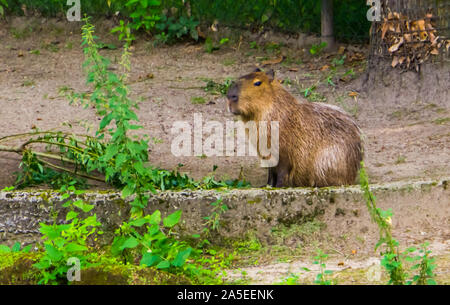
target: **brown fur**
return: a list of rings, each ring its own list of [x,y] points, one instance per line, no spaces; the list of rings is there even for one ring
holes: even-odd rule
[[[286,186],[317,186],[317,187],[354,184],[363,155],[360,130],[352,118],[337,107],[319,103],[299,102],[273,78],[273,72],[265,73],[258,70],[241,78],[228,90],[228,107],[231,112],[240,116],[244,122],[251,121],[279,121],[279,162],[277,166],[269,169],[269,184],[279,187]],[[258,81],[262,83],[258,86],[254,85]],[[270,138],[270,128],[268,132]]]

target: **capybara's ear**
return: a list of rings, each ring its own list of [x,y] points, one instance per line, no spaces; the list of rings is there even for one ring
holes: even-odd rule
[[[261,69],[257,67],[256,67],[253,72],[261,72]]]
[[[266,74],[268,77],[270,82],[272,82],[274,79],[275,73],[273,69],[271,69],[267,71]]]

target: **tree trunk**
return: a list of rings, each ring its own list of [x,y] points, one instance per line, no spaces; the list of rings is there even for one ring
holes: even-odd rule
[[[335,42],[333,30],[333,0],[322,0],[321,13],[321,40],[322,42],[326,42],[327,44],[326,50],[331,50],[335,48]]]

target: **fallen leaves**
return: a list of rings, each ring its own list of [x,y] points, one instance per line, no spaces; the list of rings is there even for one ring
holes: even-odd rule
[[[381,32],[381,39],[388,45],[388,51],[392,57],[391,66],[394,68],[398,66],[407,69],[414,68],[418,71],[419,65],[428,59],[431,54],[435,56],[440,54],[440,49],[445,45],[447,52],[450,47],[450,40],[442,41],[437,32],[433,15],[429,12],[421,19],[411,20],[405,15],[395,12],[389,12],[387,17],[384,18],[379,29]]]
[[[357,102],[357,98],[359,94],[359,93],[355,91],[350,91],[348,94],[348,96],[353,98],[355,101],[356,102]]]
[[[358,92],[352,91],[350,91],[348,95],[350,97],[357,97],[358,96]]]
[[[281,63],[284,59],[285,57],[283,56],[282,56],[272,59],[262,61],[262,65],[271,65]]]

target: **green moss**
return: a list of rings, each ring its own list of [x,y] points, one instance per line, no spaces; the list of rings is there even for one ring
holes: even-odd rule
[[[205,104],[206,102],[205,98],[201,97],[191,97],[191,103],[194,104]]]
[[[17,253],[8,253],[0,255],[0,285],[14,285],[18,284],[25,285],[36,284],[39,280],[39,275],[37,269],[33,268],[33,264],[36,263],[40,256],[40,253],[25,253],[19,252]]]
[[[94,266],[81,270],[80,279],[79,283],[75,281],[70,284],[79,285],[107,285],[105,284],[126,285],[132,284],[141,285],[183,285],[192,284],[191,280],[182,275],[177,275],[173,274],[153,268],[142,267],[129,264],[125,265],[113,258],[102,256]],[[41,254],[36,252],[28,253],[22,253],[8,253],[0,255],[0,285],[21,285],[25,284],[29,285],[33,285],[38,283],[41,277],[39,270],[33,266],[39,259]]]
[[[247,203],[252,204],[259,203],[263,200],[259,197],[257,197],[252,200],[248,200]]]
[[[433,121],[433,123],[440,125],[445,124],[450,122],[450,117],[446,117],[444,118],[440,118]]]

